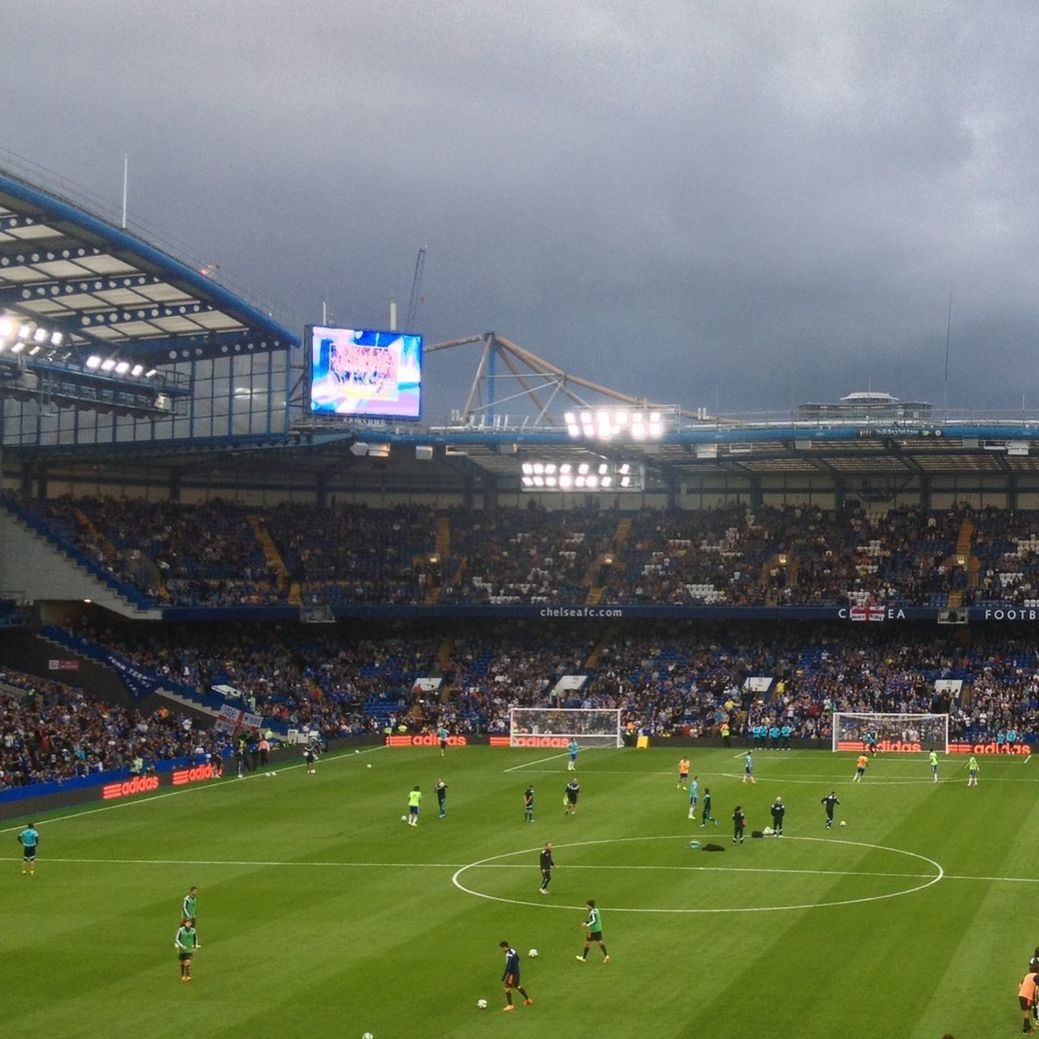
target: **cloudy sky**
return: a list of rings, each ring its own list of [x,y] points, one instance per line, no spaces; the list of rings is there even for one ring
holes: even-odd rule
[[[385,327],[391,295],[406,308],[418,248],[428,247],[417,325],[429,343],[494,330],[577,374],[647,399],[725,412],[775,411],[868,388],[957,408],[1039,408],[1039,7],[1029,1],[731,0],[550,0],[446,2],[439,0],[7,0],[4,6],[5,84],[0,106],[0,159],[35,163],[118,211],[124,153],[130,154],[130,219],[155,230],[184,258],[220,264],[219,276],[273,305],[275,316],[297,330],[328,304],[338,324]],[[475,360],[436,354],[431,419],[462,403]]]

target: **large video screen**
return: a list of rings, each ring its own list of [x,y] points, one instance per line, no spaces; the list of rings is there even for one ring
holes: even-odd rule
[[[388,331],[364,330],[322,326],[308,326],[311,413],[358,418],[417,419],[421,418],[422,339],[420,335]]]

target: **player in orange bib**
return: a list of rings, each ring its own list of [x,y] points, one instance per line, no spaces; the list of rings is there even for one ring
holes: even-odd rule
[[[1024,976],[1019,988],[1019,1004],[1023,1015],[1022,1024],[1022,1034],[1026,1035],[1032,1033],[1032,1018],[1033,1008],[1036,1003],[1037,991],[1039,987],[1039,974],[1030,972]]]
[[[857,759],[855,776],[853,777],[855,782],[860,782],[864,775],[869,764],[869,759],[865,753],[859,755]]]

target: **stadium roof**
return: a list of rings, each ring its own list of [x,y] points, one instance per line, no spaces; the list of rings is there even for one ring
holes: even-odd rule
[[[78,355],[101,353],[135,358],[155,364],[240,350],[280,349],[298,345],[299,338],[267,314],[215,282],[204,268],[196,270],[134,234],[86,210],[62,195],[48,192],[0,168],[0,309],[62,331],[62,345]]]

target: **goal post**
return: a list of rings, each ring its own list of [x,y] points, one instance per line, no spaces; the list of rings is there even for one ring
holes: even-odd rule
[[[621,709],[582,708],[534,708],[512,707],[510,711],[509,737],[511,746],[529,746],[536,741],[538,745],[563,745],[575,738],[581,747],[623,747]]]
[[[832,715],[832,751],[860,751],[866,748],[869,739],[875,735],[877,751],[914,752],[936,750],[948,754],[949,742],[949,714],[846,713],[836,712]]]

